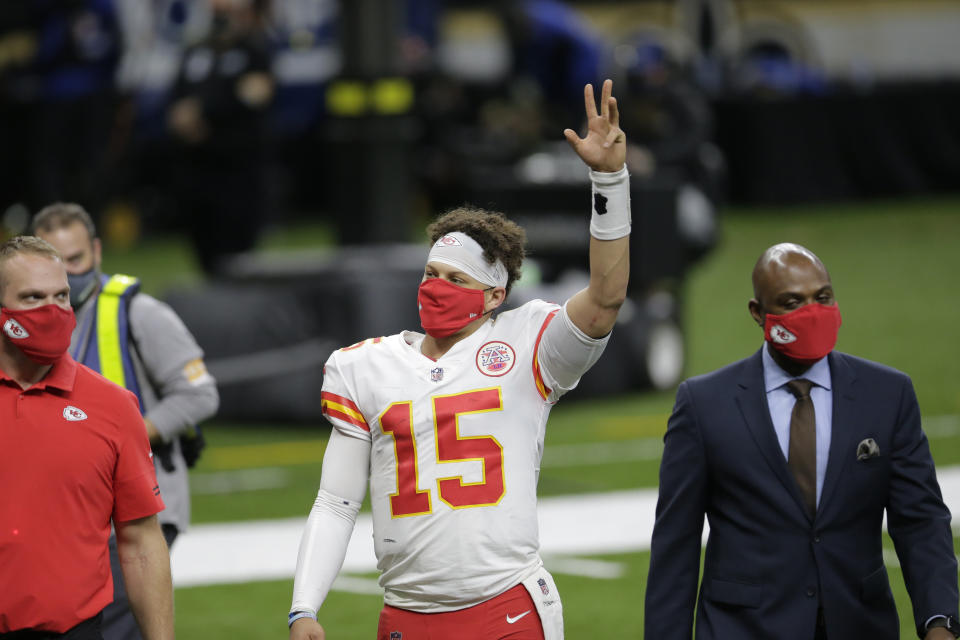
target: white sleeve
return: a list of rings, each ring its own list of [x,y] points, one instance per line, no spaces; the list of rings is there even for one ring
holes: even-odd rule
[[[306,525],[300,544],[295,575],[291,611],[306,611],[316,615],[343,563],[356,518],[367,489],[371,441],[347,436],[333,429],[325,452],[322,470],[320,488]]]
[[[545,382],[552,391],[551,397],[555,399],[576,386],[580,378],[600,357],[609,339],[609,334],[601,338],[591,338],[574,325],[568,314],[566,304],[559,314],[545,329],[539,346],[537,356]]]

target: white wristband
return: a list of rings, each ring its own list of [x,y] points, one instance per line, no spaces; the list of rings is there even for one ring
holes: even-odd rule
[[[590,171],[589,173],[592,184],[592,214],[590,226],[590,235],[601,240],[613,240],[630,235],[631,226],[629,175],[625,164],[622,169],[614,173]]]
[[[291,611],[288,615],[288,628],[292,626],[295,621],[302,618],[309,618],[313,620],[317,619],[315,612],[305,611]]]

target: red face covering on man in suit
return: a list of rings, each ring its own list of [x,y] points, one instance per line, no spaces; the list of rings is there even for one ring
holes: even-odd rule
[[[764,324],[765,339],[775,349],[794,361],[811,364],[821,359],[832,351],[836,343],[839,329],[842,323],[841,315],[838,306],[812,303],[786,314],[777,315],[766,313]]]

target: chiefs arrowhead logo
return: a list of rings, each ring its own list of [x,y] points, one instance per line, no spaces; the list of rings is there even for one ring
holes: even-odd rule
[[[87,414],[82,410],[78,408],[71,405],[64,408],[63,412],[63,416],[66,420],[71,421],[81,421],[87,419]]]
[[[434,245],[438,247],[449,246],[463,246],[461,242],[456,238],[449,235],[445,235],[438,240]]]
[[[781,325],[774,325],[770,330],[770,336],[772,341],[779,344],[788,344],[797,340],[797,337]]]
[[[6,320],[3,326],[4,332],[12,339],[18,340],[28,338],[30,335],[22,325],[12,318]]]

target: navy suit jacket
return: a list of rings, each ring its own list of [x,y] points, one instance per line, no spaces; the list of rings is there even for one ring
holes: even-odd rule
[[[813,520],[806,514],[800,494],[777,439],[766,400],[760,351],[751,357],[681,384],[666,432],[645,609],[646,640],[690,639],[696,606],[696,638],[703,640],[813,640],[818,606],[823,608],[828,639],[899,639],[899,622],[882,555],[882,519],[886,508],[888,525],[903,571],[920,635],[928,617],[938,614],[958,616],[958,576],[948,510],[943,503],[913,387],[908,376],[890,368],[838,352],[829,354],[833,401],[832,437],[820,504]],[[869,437],[879,445],[879,455],[858,461],[858,444]],[[703,515],[707,515],[709,531],[698,598]]]

